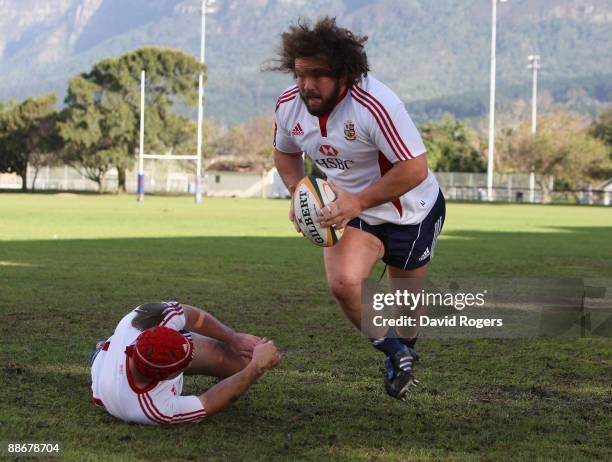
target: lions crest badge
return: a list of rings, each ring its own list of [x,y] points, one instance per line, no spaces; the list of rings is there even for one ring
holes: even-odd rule
[[[355,124],[351,121],[349,120],[344,123],[344,131],[345,139],[349,141],[352,141],[356,139],[356,133],[354,125]]]

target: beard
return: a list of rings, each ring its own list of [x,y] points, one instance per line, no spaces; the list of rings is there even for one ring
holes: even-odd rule
[[[317,93],[307,92],[300,92],[300,96],[302,100],[306,106],[309,113],[314,116],[319,117],[323,116],[331,112],[335,105],[340,94],[340,87],[339,82],[335,82],[334,88],[332,92],[328,98],[322,98],[321,103],[316,107],[312,107],[309,102],[309,97],[316,97],[321,98],[321,95]]]

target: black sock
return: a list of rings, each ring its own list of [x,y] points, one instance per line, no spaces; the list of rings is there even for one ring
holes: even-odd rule
[[[371,342],[374,347],[380,351],[384,352],[387,356],[392,358],[394,356],[399,352],[405,349],[405,347],[402,342],[398,338],[392,337],[383,337],[378,339],[371,339]]]

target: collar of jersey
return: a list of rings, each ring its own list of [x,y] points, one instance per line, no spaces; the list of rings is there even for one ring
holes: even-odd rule
[[[334,106],[331,111],[324,115],[319,117],[317,117],[319,122],[319,128],[322,136],[327,138],[327,122],[331,114],[334,110],[340,104],[347,94],[350,87],[347,86],[342,94],[338,98]]]
[[[321,116],[319,116],[319,119],[322,119],[327,120],[331,114],[347,95],[350,88],[348,85],[343,92],[339,95],[333,108],[327,113]]]

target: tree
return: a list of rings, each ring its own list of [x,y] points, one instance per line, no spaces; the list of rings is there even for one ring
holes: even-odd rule
[[[428,154],[428,160],[431,169],[435,171],[478,172],[486,171],[486,165],[482,156],[476,147],[478,141],[475,133],[465,124],[447,115],[439,121],[426,123],[420,129]]]
[[[35,168],[34,189],[36,176],[40,167],[53,161],[53,152],[60,144],[55,132],[57,113],[55,107],[58,99],[53,94],[34,98],[29,98],[20,103],[12,102],[6,105],[0,113],[0,172],[17,173],[22,179],[22,190],[27,191],[27,170],[29,162]]]
[[[229,132],[228,128],[220,124],[212,117],[203,119],[202,126],[203,143],[202,150],[202,157],[207,160],[203,165],[205,169],[207,164],[216,162],[216,157],[222,153],[226,146],[226,138]],[[168,142],[171,152],[179,154],[195,154],[197,146],[197,125],[192,119],[183,123],[180,130],[175,131],[173,139]],[[182,164],[191,171],[195,170],[196,165],[196,161],[190,161]]]
[[[555,112],[540,118],[536,137],[531,134],[530,122],[526,121],[514,128],[506,130],[502,135],[500,157],[503,167],[525,172],[533,171],[540,174],[540,184],[545,202],[549,201],[551,192],[548,177],[553,176],[556,182],[570,188],[577,188],[581,183],[595,178],[599,167],[607,158],[607,150],[601,141],[589,136],[587,122],[579,115],[568,112]]]
[[[274,164],[273,157],[273,146],[272,142],[274,122],[272,117],[261,116],[249,120],[231,129],[220,143],[223,154],[245,159],[256,161],[266,167],[270,167]]]
[[[596,121],[593,122],[590,129],[591,134],[595,137],[601,140],[612,149],[612,106],[609,106],[600,114]]]
[[[606,179],[612,177],[612,106],[610,106],[602,112],[597,119],[597,120],[592,123],[589,131],[591,135],[605,144],[608,149],[608,159],[597,168],[597,173],[599,177]]]
[[[177,50],[150,47],[139,49],[116,58],[107,59],[95,64],[91,71],[74,78],[70,81],[59,131],[67,145],[64,154],[66,161],[82,170],[99,184],[110,168],[117,167],[119,190],[125,190],[126,171],[133,165],[139,137],[140,93],[140,70],[146,70],[145,144],[148,151],[173,150],[183,142],[177,141],[185,138],[185,127],[190,126],[187,118],[176,113],[177,109],[193,108],[197,101],[197,85],[199,72],[205,72],[205,67],[194,58]]]
[[[59,135],[63,141],[62,157],[66,163],[74,168],[82,175],[97,183],[100,192],[102,191],[104,179],[109,170],[119,163],[122,153],[115,148],[117,143],[113,136],[123,131],[121,128],[123,124],[127,124],[131,116],[126,105],[119,101],[116,95],[110,95],[102,101],[96,101],[99,87],[85,79],[77,77],[70,82],[66,99],[67,107],[61,114],[58,124]]]
[[[216,158],[214,165],[218,166],[222,164],[226,167],[231,165],[243,167],[247,166],[251,169],[266,169],[273,166],[273,147],[272,142],[274,121],[272,117],[261,116],[249,120],[235,127],[225,130],[221,127],[215,125],[209,126],[208,130],[213,130],[212,137],[205,148]]]

